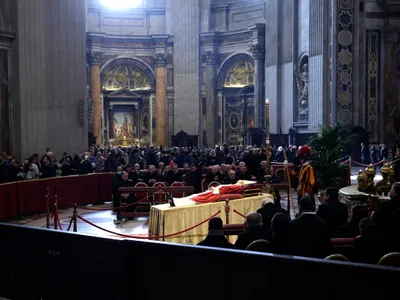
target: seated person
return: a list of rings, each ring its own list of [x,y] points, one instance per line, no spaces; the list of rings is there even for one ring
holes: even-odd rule
[[[308,196],[305,196],[300,201],[299,211],[300,216],[296,219],[291,221],[289,239],[292,256],[293,255],[318,258],[325,258],[330,254],[331,246],[331,240],[328,227],[324,221],[315,214],[315,200]]]
[[[388,245],[388,249],[387,252],[400,252],[400,209],[397,209],[393,215],[392,222],[392,224],[389,232],[386,236],[387,241]]]
[[[262,207],[256,211],[258,212],[256,213],[262,214],[263,224],[266,230],[269,230],[271,227],[271,222],[274,215],[278,213],[283,213],[287,214],[287,211],[281,208],[279,201],[280,201],[280,195],[279,198],[275,196],[274,202],[268,201],[268,199],[263,199],[262,202]]]
[[[336,234],[337,239],[338,238],[351,238],[356,237],[360,235],[359,226],[360,221],[363,219],[368,217],[368,208],[364,205],[358,204],[354,206],[353,205],[352,211],[351,218],[350,222],[346,224],[341,226]]]
[[[219,183],[223,182],[224,178],[222,174],[219,169],[221,168],[217,165],[215,165],[210,168],[210,172],[206,174],[206,180],[207,184],[208,184],[214,181],[221,182]]]
[[[254,178],[247,169],[246,163],[242,162],[239,164],[239,170],[237,174],[237,177],[241,180],[253,180]]]
[[[238,238],[234,246],[235,249],[245,250],[252,242],[260,239],[271,240],[271,236],[269,232],[265,229],[262,222],[262,218],[261,214],[257,213],[251,213],[246,216],[245,227],[245,232],[239,233]]]
[[[136,163],[135,165],[134,163],[134,170],[132,172],[136,173],[137,177],[139,182],[143,182],[143,174],[144,173],[140,172],[140,164]]]
[[[118,191],[123,182],[122,177],[121,179],[123,170],[122,166],[119,166],[118,165],[116,174],[112,176],[111,180],[112,190],[112,195],[114,203],[114,208],[120,206],[115,204],[118,203],[119,203],[119,198],[120,196]]]
[[[224,180],[223,183],[226,184],[235,184],[238,180],[238,178],[237,178],[235,170],[232,170],[232,169],[228,171],[227,175]]]
[[[126,164],[125,170],[128,174],[129,179],[134,183],[132,184],[134,184],[138,183],[139,179],[138,180],[138,175],[137,173],[133,171],[133,169],[132,165],[128,164],[127,166]]]
[[[227,241],[226,237],[224,235],[223,230],[222,232],[223,224],[222,219],[219,217],[214,217],[209,220],[208,229],[208,234],[206,238],[197,245],[204,246],[206,246],[224,248],[233,248],[233,245]]]
[[[289,243],[289,238],[290,218],[287,214],[283,213],[276,213],[273,217],[271,223],[272,234],[272,238],[271,242],[266,245],[263,249],[263,252],[267,252],[269,253],[289,255],[290,254]]]
[[[155,183],[161,181],[161,182],[163,181],[163,177],[157,172],[155,167],[154,165],[150,165],[148,168],[148,172],[144,174],[143,179],[144,182],[150,186],[151,186]]]
[[[328,227],[330,232],[331,237],[334,237],[336,233],[342,225],[346,224],[348,219],[348,206],[345,204],[339,201],[338,196],[339,198],[339,192],[337,188],[333,187],[327,188],[325,193],[326,197],[326,201],[320,205],[317,212],[317,216],[324,220]]]
[[[120,193],[119,197],[114,198],[114,207],[120,207],[122,204],[124,202],[128,204],[132,203],[136,201],[136,199],[134,195],[130,193]],[[133,182],[129,179],[128,174],[126,171],[122,172],[121,178],[122,180],[120,185],[119,188],[124,187],[132,187],[134,186]],[[134,205],[121,209],[125,212],[134,212],[136,209],[136,205]],[[120,214],[121,210],[117,208],[117,220],[120,220]]]
[[[374,219],[378,228],[380,232],[385,233],[389,232],[391,225],[393,214],[396,210],[400,208],[400,182],[396,182],[398,183],[394,183],[390,192],[390,200],[383,202],[380,208],[374,215]]]
[[[266,177],[267,161],[266,162],[265,160],[261,162],[260,166],[257,170],[255,174],[255,175],[257,182],[264,182],[266,181]]]
[[[183,173],[179,171],[178,166],[178,165],[174,163],[172,166],[172,170],[169,170],[166,175],[166,179],[165,177],[166,182],[170,185],[175,182],[181,182],[183,181],[182,177]]]
[[[363,263],[376,264],[382,256],[386,254],[384,240],[377,227],[372,220],[368,218],[363,218],[359,225],[360,231],[360,235],[354,241],[354,261]]]

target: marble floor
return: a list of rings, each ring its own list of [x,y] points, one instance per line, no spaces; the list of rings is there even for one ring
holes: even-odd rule
[[[116,215],[111,211],[112,203],[105,203],[107,204],[94,206],[97,208],[110,208],[110,210],[101,211],[97,211],[78,209],[78,215],[87,220],[97,225],[98,226],[117,233],[138,236],[148,236],[148,217],[140,217],[129,220],[124,220],[118,224],[114,222],[116,219]],[[78,232],[81,233],[106,237],[118,238],[120,236],[109,233],[96,228],[82,220],[78,219],[77,224]],[[41,214],[28,218],[24,218],[20,220],[10,221],[9,223],[35,227],[46,228],[46,214]],[[71,207],[70,209],[60,210],[59,213],[61,226],[63,231],[67,231],[74,210]],[[50,223],[50,228],[54,228],[53,219]]]

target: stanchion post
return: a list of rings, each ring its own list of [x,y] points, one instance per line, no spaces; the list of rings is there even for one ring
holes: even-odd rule
[[[75,202],[74,206],[73,217],[73,232],[77,232],[77,214],[78,216],[77,211],[77,205]]]
[[[58,228],[58,216],[57,209],[58,211],[57,204],[58,206],[57,202],[57,199],[55,195],[54,211],[54,229],[57,230]]]
[[[49,193],[49,188],[47,188],[47,191],[45,199],[46,203],[47,216],[46,217],[46,228],[50,228],[50,214],[49,216],[50,208]]]
[[[225,210],[226,220],[226,224],[229,224],[229,215],[230,211],[229,200],[225,200]]]

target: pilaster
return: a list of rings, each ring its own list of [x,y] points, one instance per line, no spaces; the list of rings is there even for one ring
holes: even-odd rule
[[[103,143],[102,134],[102,117],[103,111],[101,99],[101,93],[100,70],[100,52],[89,52],[90,73],[91,81],[90,90],[91,98],[93,102],[93,115],[92,122],[91,131],[93,135],[96,139],[96,144],[100,145]]]

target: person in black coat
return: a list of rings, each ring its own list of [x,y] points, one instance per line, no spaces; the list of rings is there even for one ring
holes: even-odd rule
[[[121,178],[123,170],[122,166],[119,166],[118,165],[116,174],[112,176],[111,182],[112,186],[112,194],[113,198],[114,208],[119,206],[119,195],[118,191],[120,187],[122,184],[122,178]]]
[[[42,174],[42,178],[49,178],[56,177],[56,168],[57,166],[52,163],[51,164],[50,157],[46,155],[45,154],[42,158],[41,163],[42,168],[41,169]]]
[[[374,214],[374,219],[381,233],[386,233],[389,231],[394,212],[400,208],[400,182],[396,182],[398,183],[394,183],[390,192],[390,200],[383,202],[380,209]]]
[[[4,183],[9,182],[12,180],[11,177],[11,167],[7,161],[7,157],[4,153],[0,152],[0,183]]]
[[[327,199],[326,202],[319,206],[317,213],[317,216],[324,220],[328,227],[330,232],[330,236],[333,238],[341,226],[347,223],[348,219],[348,206],[345,204],[340,202],[338,198],[339,192],[337,188],[333,187],[326,188],[326,195]]]
[[[238,180],[238,177],[236,175],[236,171],[232,169],[228,171],[227,175],[224,180],[223,183],[226,184],[236,184]]]
[[[257,214],[258,213],[262,215],[263,225],[266,230],[270,230],[271,228],[271,222],[274,215],[278,213],[282,213],[287,214],[287,211],[281,208],[280,203],[280,196],[279,193],[277,198],[272,201],[269,199],[263,199],[261,208],[257,210]]]
[[[267,252],[269,253],[289,255],[290,254],[289,239],[290,222],[290,218],[287,214],[283,213],[278,213],[273,216],[271,223],[271,227],[273,235],[271,242],[266,245],[263,249],[263,252]]]
[[[360,233],[359,228],[359,224],[361,220],[368,217],[368,208],[364,205],[358,204],[354,206],[353,205],[352,211],[351,218],[350,222],[341,226],[338,231],[335,237],[340,238],[352,238],[356,237],[361,234]]]
[[[315,214],[315,201],[308,196],[301,198],[299,207],[300,211],[300,217],[291,221],[289,234],[290,250],[291,254],[301,256],[319,258],[324,258],[330,254],[331,246],[331,241],[329,229],[325,222]]]
[[[229,248],[227,249],[233,248],[233,245],[227,241],[226,237],[224,235],[222,230],[223,224],[222,219],[219,217],[214,217],[209,220],[208,229],[209,231],[207,236],[204,240],[196,245],[205,246],[223,248]]]
[[[267,240],[271,240],[272,236],[264,227],[262,221],[262,215],[258,213],[251,213],[246,216],[246,220],[245,225],[246,230],[238,235],[238,238],[234,246],[235,249],[246,250],[249,245],[254,241],[261,239]]]
[[[360,223],[360,234],[354,241],[354,256],[353,260],[359,262],[372,264],[376,264],[382,256],[386,254],[386,247],[385,242],[383,236],[379,232],[377,227],[372,220],[368,218],[364,218]]]
[[[387,241],[387,251],[388,253],[393,252],[400,252],[400,209],[397,209],[394,213],[393,215],[391,227],[389,233],[385,235],[385,237]]]

